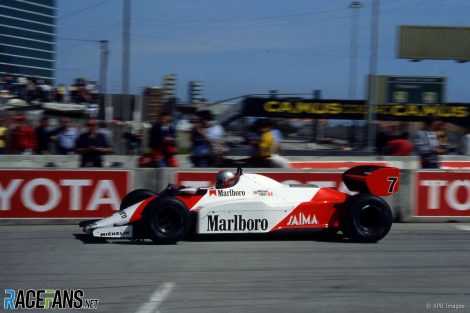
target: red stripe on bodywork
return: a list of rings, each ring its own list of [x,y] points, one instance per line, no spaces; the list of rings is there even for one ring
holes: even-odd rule
[[[202,198],[205,195],[194,195],[182,196],[178,195],[178,196],[174,197],[184,203],[185,205],[188,209],[189,210],[193,209],[196,205]]]
[[[327,188],[321,188],[310,201],[300,203],[296,208],[279,223],[270,230],[273,231],[284,229],[302,229],[325,228],[338,228],[339,226],[336,204],[342,203],[346,200],[347,195],[341,192]]]
[[[139,221],[142,217],[142,213],[147,204],[153,200],[159,197],[159,195],[157,195],[146,199],[139,205],[132,215],[129,221],[129,223]]]
[[[156,195],[145,200],[140,204],[131,217],[129,223],[134,222],[141,220],[142,216],[142,214],[146,206],[153,200],[159,197],[159,195]],[[198,203],[203,196],[204,195],[194,195],[190,196],[176,196],[174,197],[184,203],[186,207],[190,210]]]

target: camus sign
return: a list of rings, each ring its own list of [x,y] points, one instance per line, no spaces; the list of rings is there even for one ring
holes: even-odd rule
[[[243,100],[242,107],[243,105],[242,113],[245,116],[262,117],[293,118],[349,119],[363,119],[367,111],[367,105],[365,100],[314,99],[286,98],[278,98],[248,97]],[[382,104],[376,106],[376,114],[378,120],[409,121],[423,121],[428,117],[437,117],[449,122],[453,122],[462,125],[467,125],[470,121],[470,105],[467,103],[453,103],[427,104],[405,103],[407,104]]]
[[[101,218],[118,211],[121,200],[131,188],[131,171],[123,171],[57,170],[0,170],[0,218]]]
[[[415,216],[420,216],[455,217],[470,216],[470,171],[452,172],[427,172],[421,171],[416,173],[416,187]]]

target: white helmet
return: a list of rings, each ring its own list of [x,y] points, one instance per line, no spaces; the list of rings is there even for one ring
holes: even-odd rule
[[[233,187],[238,181],[238,176],[236,175],[232,172],[228,170],[221,170],[223,171],[219,171],[216,175],[216,182],[215,187],[218,189]]]

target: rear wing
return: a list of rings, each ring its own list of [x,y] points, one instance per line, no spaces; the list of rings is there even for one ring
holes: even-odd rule
[[[400,180],[400,173],[399,168],[368,165],[362,165],[351,168],[342,174],[342,178],[347,188],[351,191],[362,193],[370,193],[377,196],[388,196],[393,194],[399,190]]]

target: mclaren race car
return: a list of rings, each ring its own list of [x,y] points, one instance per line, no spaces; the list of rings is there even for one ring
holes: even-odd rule
[[[342,231],[345,236],[355,241],[368,242],[376,242],[386,236],[392,226],[392,213],[390,207],[380,196],[387,196],[395,193],[399,188],[399,169],[390,167],[370,166],[356,166],[343,173],[342,178],[347,188],[356,194],[351,195],[329,188],[320,188],[314,185],[285,185],[263,175],[243,173],[240,167],[235,174],[226,170],[216,173],[216,186],[209,188],[190,188],[182,186],[170,185],[160,193],[144,189],[134,190],[125,196],[120,206],[120,210],[111,216],[100,220],[84,221],[79,224],[85,232],[97,237],[112,238],[144,239],[149,238],[155,242],[163,244],[174,243],[184,238],[191,232],[202,234],[271,233],[280,231],[304,229],[325,229],[332,233]]]

